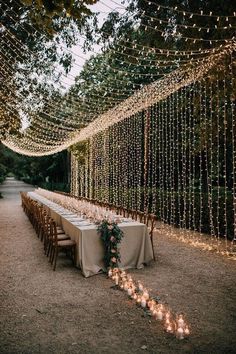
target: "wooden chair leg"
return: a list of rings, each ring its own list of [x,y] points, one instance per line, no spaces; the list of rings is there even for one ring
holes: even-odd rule
[[[55,272],[56,266],[56,265],[58,254],[58,249],[56,249],[55,254],[54,258],[55,256],[53,269]]]
[[[72,260],[74,267],[75,265],[75,246],[71,249]]]
[[[48,234],[48,230],[46,231],[44,230],[43,236],[43,240],[45,253],[47,256],[48,257],[50,252],[51,246],[51,240],[49,235]]]
[[[47,240],[47,242],[45,244],[45,253],[47,257],[49,257],[50,260],[51,246],[49,240]]]
[[[44,242],[44,235],[43,228],[44,227],[40,226],[40,230],[39,237],[42,242]]]
[[[152,248],[153,254],[153,258],[155,262],[156,260],[154,249],[153,238],[153,234],[150,235],[150,236]]]
[[[52,245],[50,245],[49,260],[52,265],[53,263],[53,262],[55,255],[55,247]]]

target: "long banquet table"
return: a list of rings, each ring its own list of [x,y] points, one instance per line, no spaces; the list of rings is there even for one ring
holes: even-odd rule
[[[28,196],[45,206],[49,211],[51,216],[55,221],[59,225],[63,228],[64,232],[70,236],[70,238],[76,242],[76,266],[80,268],[84,276],[87,277],[91,276],[105,270],[103,261],[104,253],[104,249],[102,241],[97,231],[97,227],[95,224],[91,224],[88,220],[82,220],[79,216],[44,197],[34,192],[28,192]],[[120,246],[121,262],[120,267],[124,269],[135,268],[139,269],[143,267],[144,264],[148,264],[153,258],[152,246],[146,225],[132,220],[127,220],[117,225],[122,229],[124,236],[121,242]]]

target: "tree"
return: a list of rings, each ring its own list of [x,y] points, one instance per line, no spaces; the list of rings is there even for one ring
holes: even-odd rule
[[[2,182],[8,174],[13,174],[17,179],[21,179],[31,184],[40,185],[44,187],[58,189],[68,189],[68,155],[67,151],[52,155],[43,157],[29,157],[18,154],[5,147],[4,145],[0,144],[0,182]],[[49,183],[45,183],[47,179]]]
[[[72,1],[29,1],[22,1],[22,5],[20,8],[17,2],[5,2],[1,3],[1,19],[2,45],[3,49],[1,53],[2,66],[1,71],[1,77],[4,83],[1,88],[0,98],[2,102],[0,114],[0,119],[1,129],[0,140],[5,139],[7,135],[18,134],[23,120],[27,120],[30,125],[30,117],[33,112],[37,112],[41,104],[43,96],[50,97],[58,95],[59,87],[59,82],[62,75],[69,72],[73,61],[72,54],[65,47],[69,48],[77,43],[79,33],[89,37],[91,25],[96,26],[96,17],[87,6],[96,2],[96,0]],[[26,113],[21,114],[22,106],[25,108]]]
[[[50,36],[56,33],[60,27],[58,27],[60,21],[68,24],[67,18],[72,19],[76,22],[78,27],[81,27],[83,23],[85,23],[88,17],[92,15],[92,11],[86,6],[95,4],[99,0],[85,0],[81,1],[75,0],[61,0],[57,1],[49,0],[39,0],[35,1],[29,0],[20,0],[26,6],[29,11],[29,16],[33,23],[37,25],[39,29],[46,31]]]

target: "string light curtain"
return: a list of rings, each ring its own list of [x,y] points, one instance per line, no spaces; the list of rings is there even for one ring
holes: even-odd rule
[[[44,55],[38,55],[17,37],[16,28],[26,37],[37,37],[40,33],[29,23],[26,27],[14,10],[20,4],[15,0],[1,5],[5,21],[0,27],[1,58],[0,77],[2,81],[0,92],[1,102],[0,121],[5,130],[3,143],[14,151],[27,155],[42,156],[58,152],[80,142],[84,142],[86,153],[82,161],[73,151],[71,161],[71,190],[73,194],[101,200],[133,209],[155,213],[164,224],[178,227],[184,236],[189,236],[188,230],[196,231],[199,238],[202,233],[209,233],[214,244],[219,250],[223,236],[225,253],[229,252],[236,238],[236,203],[235,90],[235,41],[236,15],[220,16],[211,12],[187,12],[178,7],[168,7],[146,0],[148,5],[156,8],[151,17],[145,11],[141,15],[142,20],[135,24],[144,33],[155,33],[164,39],[176,40],[182,49],[151,47],[122,36],[114,45],[105,46],[103,54],[94,52],[96,56],[93,61],[86,63],[93,75],[97,64],[104,61],[100,67],[103,80],[82,80],[79,87],[73,86],[65,94],[61,91],[69,78],[73,84],[76,76],[61,74],[56,66],[52,77],[44,76],[37,77],[37,70],[31,65],[39,61],[47,68]],[[22,120],[28,121],[28,127],[18,131]],[[62,48],[70,55],[79,56],[68,48]],[[174,14],[172,18],[166,19],[168,13]],[[86,94],[80,95],[81,86]],[[7,29],[6,21],[13,25]],[[48,80],[50,84],[41,89]],[[56,86],[58,77],[61,83]]]
[[[93,182],[88,179],[86,189],[90,197],[126,207],[132,209],[155,213],[164,225],[171,225],[180,229],[182,237],[190,236],[189,230],[195,231],[194,237],[200,242],[201,235],[206,233],[211,235],[212,246],[229,254],[236,239],[236,205],[235,201],[236,189],[236,133],[235,110],[236,89],[235,82],[235,52],[225,56],[223,60],[204,75],[201,79],[186,85],[179,84],[179,88],[150,106],[116,123],[93,136],[89,139],[88,152],[90,170],[86,173],[92,178]],[[150,101],[154,98],[149,96]]]

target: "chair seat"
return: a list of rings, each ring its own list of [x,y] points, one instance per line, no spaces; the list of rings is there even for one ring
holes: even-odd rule
[[[58,234],[57,238],[58,240],[59,241],[68,240],[71,238],[69,236],[63,233],[64,234]]]
[[[64,234],[64,230],[62,229],[58,226],[56,228],[57,234]],[[48,225],[48,230],[50,230],[50,225]]]
[[[58,246],[64,247],[71,246],[75,245],[76,244],[75,241],[68,239],[69,240],[64,240],[58,241]]]
[[[58,226],[57,231],[58,236],[60,234],[64,234],[64,230],[59,227]]]

